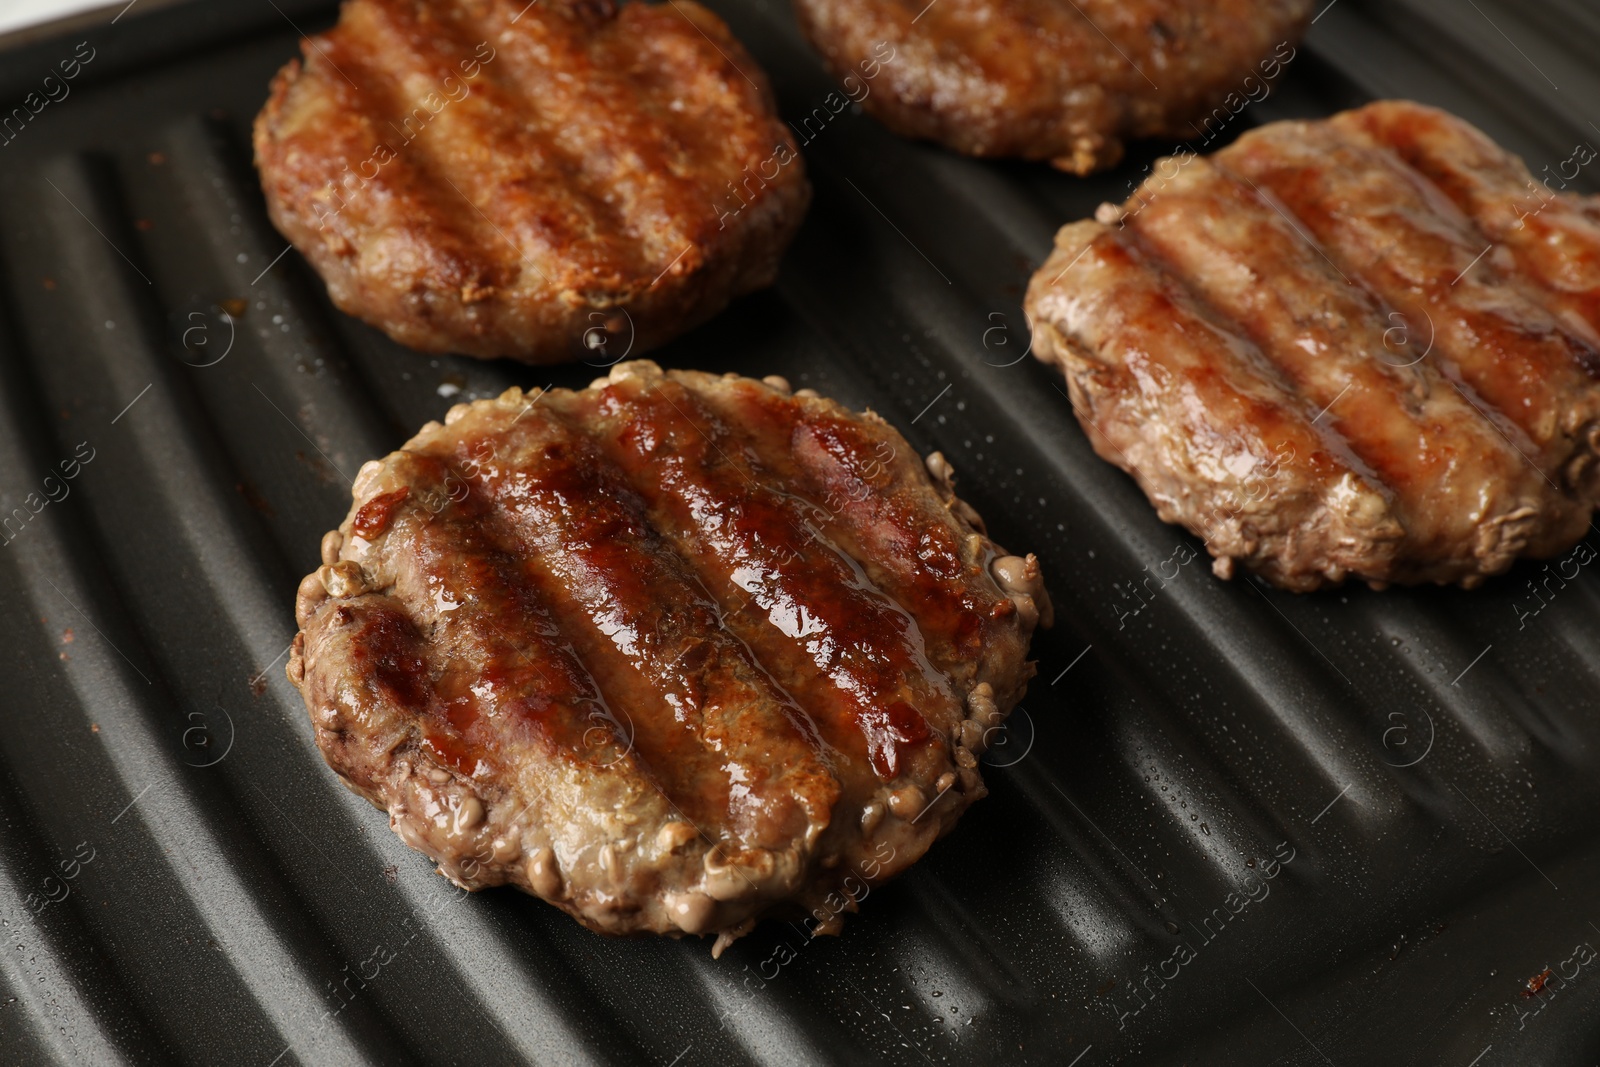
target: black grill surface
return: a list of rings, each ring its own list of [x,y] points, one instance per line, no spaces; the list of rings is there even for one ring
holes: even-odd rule
[[[515,891],[457,893],[326,770],[284,669],[297,579],[316,565],[318,537],[346,514],[352,474],[456,402],[519,386],[582,386],[597,367],[536,368],[415,355],[332,310],[316,277],[267,223],[247,144],[270,75],[336,13],[326,2],[143,2],[0,49],[0,105],[8,115],[64,60],[81,60],[70,94],[6,129],[0,160],[0,629],[5,667],[0,745],[0,1061],[17,1064],[80,1063],[1005,1064],[1582,1064],[1600,1058],[1600,775],[1598,534],[1564,561],[1523,565],[1479,591],[1355,589],[1301,597],[1211,577],[1199,543],[1160,521],[1129,478],[1092,455],[1055,374],[1031,360],[1019,298],[1058,225],[1119,199],[1169,144],[1142,145],[1117,172],[1082,181],[1033,165],[976,162],[898,139],[848,108],[805,144],[817,199],[778,284],[654,355],[667,366],[775,374],[887,416],[922,450],[942,449],[1001,544],[1042,556],[1060,622],[1034,644],[1041,672],[986,773],[993,794],[902,880],[874,891],[840,937],[808,941],[800,927],[770,922],[714,962],[704,941],[606,940]],[[1600,15],[1579,0],[1333,0],[1272,92],[1221,128],[1212,147],[1265,120],[1326,114],[1377,96],[1407,96],[1451,108],[1524,156],[1537,174],[1600,142]],[[773,77],[785,116],[798,123],[833,90],[781,0],[713,1]]]

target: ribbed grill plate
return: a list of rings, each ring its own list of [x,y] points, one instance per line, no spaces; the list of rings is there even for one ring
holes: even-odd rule
[[[267,222],[248,156],[248,125],[299,34],[332,23],[329,3],[143,3],[120,18],[0,50],[0,110],[20,105],[85,39],[95,58],[0,151],[0,514],[12,517],[0,553],[5,718],[0,751],[0,1062],[732,1064],[1578,1063],[1600,1055],[1599,913],[1592,907],[1600,864],[1600,587],[1592,566],[1525,564],[1479,591],[1358,589],[1301,597],[1211,577],[1197,542],[1160,521],[1129,478],[1091,454],[1054,373],[1029,358],[1020,294],[1059,224],[1121,199],[1166,145],[1143,145],[1118,172],[1080,181],[1039,166],[975,162],[902,141],[848,108],[805,145],[817,200],[777,285],[653,356],[667,366],[774,374],[885,415],[922,451],[942,449],[1001,544],[1041,555],[1061,622],[1034,644],[1041,672],[987,778],[993,795],[906,877],[873,893],[841,937],[808,942],[799,927],[770,923],[714,962],[701,941],[605,940],[517,892],[459,895],[325,769],[284,666],[295,584],[348,507],[350,475],[460,399],[595,377],[595,366],[546,370],[413,355],[332,310],[316,279]],[[1541,172],[1593,143],[1600,19],[1578,0],[1337,0],[1322,13],[1291,72],[1227,127],[1325,114],[1385,94],[1438,103],[1478,124]],[[778,0],[715,5],[772,75],[785,116],[798,123],[834,89]]]

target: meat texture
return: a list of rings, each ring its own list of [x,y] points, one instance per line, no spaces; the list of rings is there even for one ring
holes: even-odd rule
[[[1240,562],[1285,589],[1308,590],[1358,577],[1377,587],[1394,582],[1476,585],[1523,555],[1554,556],[1580,539],[1600,498],[1600,226],[1581,199],[1550,190],[1480,132],[1444,112],[1407,102],[1381,102],[1319,122],[1281,122],[1252,131],[1218,154],[1164,158],[1130,200],[1060,230],[1053,253],[1031,282],[1026,300],[1037,357],[1064,368],[1075,412],[1099,454],[1134,475],[1161,515],[1203,537],[1223,578]]]
[[[1112,166],[1122,158],[1124,139],[1164,136],[1190,141],[1229,98],[1256,98],[1282,70],[1312,14],[1308,0],[937,0],[795,0],[801,26],[853,98],[901,135],[935,140],[967,155],[1045,160],[1079,175]]]
[[[303,43],[304,62],[292,61],[278,75],[254,129],[256,158],[272,220],[320,273],[335,305],[415,349],[544,363],[642,352],[717,314],[735,296],[770,285],[811,195],[792,135],[778,118],[764,74],[716,16],[692,0],[656,5],[584,0],[346,0],[337,27]]]
[[[937,452],[923,464],[892,427],[783,382],[662,370],[643,360],[619,365],[585,391],[509,392],[454,409],[394,453],[359,472],[351,515],[323,541],[324,564],[301,584],[289,677],[303,693],[325,759],[351,788],[388,812],[395,831],[461,887],[511,884],[553,903],[598,932],[718,933],[717,951],[771,910],[810,916],[820,932],[833,932],[867,889],[911,865],[985,790],[977,763],[1035,671],[1025,657],[1032,630],[1051,616],[1036,559],[1004,555],[952,488],[950,467]]]

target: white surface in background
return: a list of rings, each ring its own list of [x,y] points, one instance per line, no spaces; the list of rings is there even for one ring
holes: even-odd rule
[[[4,33],[30,25],[97,8],[110,8],[114,14],[127,4],[127,0],[0,0],[0,33]]]

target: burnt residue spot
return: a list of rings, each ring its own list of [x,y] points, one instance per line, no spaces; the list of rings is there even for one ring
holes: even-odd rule
[[[390,864],[382,867],[382,874],[387,883],[393,885],[397,882],[398,869],[397,865]]]
[[[274,517],[275,512],[271,505],[255,486],[247,480],[236,483],[235,489],[244,499],[249,506],[264,516],[269,518]]]
[[[1527,980],[1523,996],[1530,998],[1539,994],[1545,987],[1553,975],[1553,969],[1548,967]]]
[[[259,698],[265,693],[267,686],[266,674],[264,672],[250,680],[249,687],[252,697]]]

